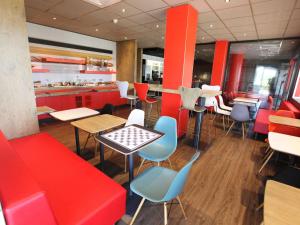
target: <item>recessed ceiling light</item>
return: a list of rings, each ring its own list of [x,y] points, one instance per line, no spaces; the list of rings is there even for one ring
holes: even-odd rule
[[[245,33],[243,33],[243,36],[247,36],[247,34]]]
[[[162,36],[162,39],[164,39],[164,36]]]
[[[121,1],[122,0],[83,0],[86,2],[94,5],[100,8],[108,7],[109,6],[117,3]]]
[[[55,20],[58,18],[54,17],[51,19]]]
[[[159,28],[159,24],[156,24],[156,28]]]
[[[226,3],[229,3],[231,1],[229,0],[225,0]]]
[[[97,28],[94,30],[97,32],[100,30]]]
[[[122,13],[125,13],[126,11],[126,9],[124,7],[122,10]]]
[[[116,24],[118,23],[118,19],[113,19],[113,23]]]
[[[206,38],[203,36],[200,38],[203,40]]]
[[[213,24],[210,24],[209,27],[212,28],[213,26]]]
[[[124,39],[127,40],[128,39],[125,35]]]

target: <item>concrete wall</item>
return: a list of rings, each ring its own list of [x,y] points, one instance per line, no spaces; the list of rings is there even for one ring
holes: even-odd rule
[[[117,42],[117,80],[126,81],[130,82],[131,83],[135,81],[136,79],[137,56],[137,44],[136,40],[129,40],[127,41],[123,41]]]
[[[0,60],[1,64],[0,69],[0,128],[8,138],[11,138],[23,136],[35,133],[39,131],[36,113],[36,107],[33,86],[30,62],[28,40],[28,36],[25,15],[24,4],[24,0],[0,0]]]

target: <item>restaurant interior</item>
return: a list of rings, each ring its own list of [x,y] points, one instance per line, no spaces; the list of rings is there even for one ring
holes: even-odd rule
[[[300,225],[300,0],[8,0],[0,0],[0,221],[0,225],[158,225]]]

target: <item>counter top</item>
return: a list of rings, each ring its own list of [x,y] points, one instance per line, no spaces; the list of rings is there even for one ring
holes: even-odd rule
[[[83,92],[101,92],[114,91],[118,91],[118,89],[116,85],[110,84],[111,85],[91,86],[65,86],[47,87],[35,88],[35,93],[36,97],[42,97],[59,96],[68,95],[79,94]]]

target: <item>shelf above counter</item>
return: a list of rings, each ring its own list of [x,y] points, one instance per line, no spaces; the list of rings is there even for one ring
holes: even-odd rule
[[[84,70],[80,70],[80,73],[85,74],[95,74],[110,75],[118,73],[115,71],[94,71]]]
[[[41,68],[32,68],[32,72],[35,73],[48,73],[49,71],[49,69]]]
[[[42,58],[42,62],[49,63],[55,63],[72,64],[84,65],[86,64],[86,60],[84,59],[77,59],[79,60],[71,59],[58,58],[48,57],[44,57],[46,58]]]

